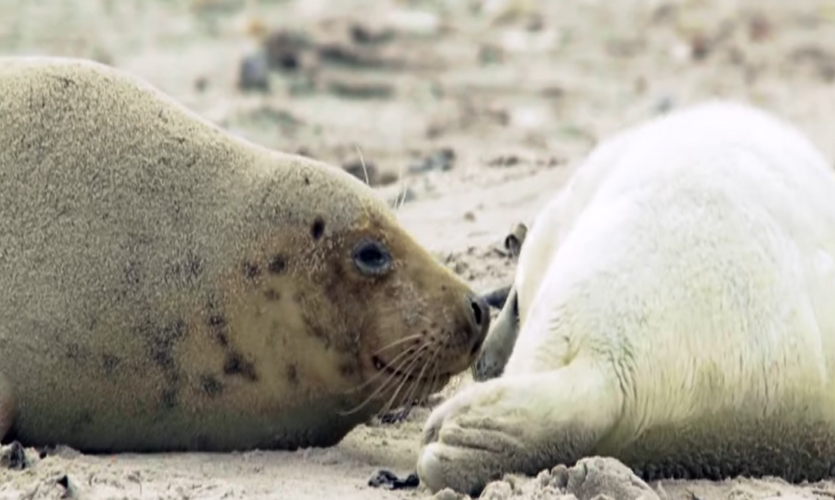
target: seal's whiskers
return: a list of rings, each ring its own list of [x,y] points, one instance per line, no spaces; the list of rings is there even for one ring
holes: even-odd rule
[[[356,392],[360,391],[376,381],[380,377],[389,373],[384,370],[380,370],[377,374],[372,377],[368,380],[350,389],[345,392]],[[395,363],[400,362],[403,357],[408,355],[415,349],[406,349],[395,356],[388,364],[390,366]],[[376,356],[376,352],[372,357]]]
[[[432,373],[436,361],[434,356],[430,356],[428,362],[423,365],[417,377],[413,377],[411,387],[403,401],[407,405],[410,407],[414,405],[415,401],[416,390],[421,386],[420,382],[422,381],[428,367],[433,366],[429,373]]]
[[[387,413],[393,409],[397,400],[397,396],[406,384],[411,381],[413,385],[419,384],[419,380],[412,377],[414,371],[416,367],[420,366],[417,362],[421,359],[419,355],[415,355],[409,364],[403,372],[406,374],[398,385],[396,390],[389,399],[382,411],[382,413]],[[408,397],[406,397],[400,402],[403,404],[409,404]],[[426,363],[424,363],[422,368],[426,368]],[[423,373],[423,369],[421,369],[421,374]]]
[[[386,373],[388,376],[373,392],[358,405],[351,409],[346,411],[340,411],[340,415],[349,415],[355,413],[363,408],[370,402],[386,391],[391,389],[390,384],[398,379],[398,374],[404,365],[415,359],[419,359],[419,356],[429,347],[424,343],[414,354],[414,358],[408,357],[409,351],[405,351],[395,359],[399,358],[404,354],[408,354],[397,365],[393,365],[391,370],[379,373]]]
[[[374,352],[374,355],[380,354],[385,351],[394,347],[402,344],[408,342],[420,339],[422,336],[421,334],[414,334],[395,341],[388,344],[382,348]]]

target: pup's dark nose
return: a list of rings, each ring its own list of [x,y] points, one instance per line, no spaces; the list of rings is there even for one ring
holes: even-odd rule
[[[467,297],[470,305],[471,339],[472,348],[471,349],[471,355],[475,356],[484,342],[489,329],[490,319],[489,307],[482,297],[472,294]]]

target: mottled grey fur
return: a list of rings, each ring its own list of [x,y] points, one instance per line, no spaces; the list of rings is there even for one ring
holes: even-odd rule
[[[0,439],[4,434],[4,413],[15,419],[5,437],[36,446],[60,442],[91,451],[186,449],[217,450],[333,444],[376,408],[344,414],[364,398],[344,391],[365,379],[361,342],[399,316],[378,318],[364,301],[374,302],[373,286],[396,286],[381,279],[379,285],[352,277],[334,253],[366,226],[378,228],[393,241],[405,241],[386,206],[365,185],[340,170],[305,158],[273,152],[242,141],[211,125],[142,81],[96,63],[70,59],[9,58],[0,60],[0,294],[0,382],[0,422]],[[450,306],[437,326],[453,337],[460,311]],[[438,282],[456,293],[465,291],[464,285],[444,273]],[[248,316],[261,317],[262,330],[243,328]],[[321,385],[330,378],[345,378],[345,388]],[[386,329],[401,332],[401,323],[391,323]],[[317,382],[299,384],[311,372]],[[317,282],[331,295],[321,298]],[[462,344],[451,356],[472,348]],[[462,300],[460,309],[473,313]]]

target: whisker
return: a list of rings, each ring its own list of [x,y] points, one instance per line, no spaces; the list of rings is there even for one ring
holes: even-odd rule
[[[392,382],[390,381],[398,379],[395,371],[400,371],[403,365],[410,361],[408,357],[400,361],[399,365],[389,365],[395,370],[387,374],[390,376],[364,400],[357,406],[350,410],[337,412],[341,415],[349,415],[355,413],[363,408],[371,401],[383,392],[389,389],[388,385]],[[412,359],[418,359],[418,357],[427,346],[423,345],[417,351]],[[401,355],[405,354],[409,355],[409,351],[404,351]]]
[[[419,355],[416,355],[406,369],[401,371],[407,375],[401,381],[393,395],[389,398],[387,403],[381,411],[383,414],[387,413],[393,409],[393,406],[396,400],[397,396],[405,385],[410,381],[412,371],[413,371],[412,367],[421,359]]]
[[[394,347],[420,338],[423,336],[420,334],[414,334],[397,340],[385,346],[372,354],[376,355]]]
[[[351,392],[356,392],[361,390],[370,384],[374,382],[380,377],[388,373],[384,371],[380,371],[368,380],[357,386],[344,392],[348,393]],[[396,356],[389,362],[389,366],[398,361],[401,357],[410,355],[410,350],[407,349],[401,352]]]
[[[401,163],[399,172],[399,176],[398,181],[400,184],[400,192],[395,200],[394,212],[396,212],[405,201],[406,193],[404,171],[405,167],[405,163]]]
[[[382,391],[386,388],[391,381],[396,379],[396,375],[394,373],[390,373],[388,378],[376,389],[364,400],[358,405],[351,409],[346,411],[338,411],[337,413],[343,416],[346,416],[357,412],[364,408],[367,404],[371,401]]]
[[[437,381],[441,375],[440,371],[436,370],[437,356],[430,356],[433,361],[431,370],[432,376],[428,384],[424,388],[421,392],[420,401],[428,401],[429,398],[436,389],[435,388]]]
[[[405,374],[401,381],[392,395],[388,399],[386,403],[379,413],[382,414],[388,413],[392,409],[391,406],[395,401],[398,394],[404,385],[409,380],[412,368],[421,358],[421,355],[430,347],[426,344],[422,344],[420,348],[415,351],[411,359],[407,358],[402,359],[397,365],[390,365],[394,371]]]
[[[366,185],[370,185],[368,173],[366,165],[362,154],[358,144],[354,144],[357,151],[358,155],[360,159],[361,165],[363,169]]]
[[[412,386],[407,395],[405,401],[409,409],[413,406],[415,401],[414,397],[416,393],[415,391],[420,387],[423,380],[424,373],[426,372],[427,367],[434,365],[435,360],[431,358],[423,365],[418,376],[412,380]]]
[[[406,374],[407,378],[409,374],[408,370],[419,357],[429,346],[426,344],[422,344],[419,348],[414,351],[412,359],[413,361],[409,363],[408,368],[404,368],[404,366],[408,361],[408,359],[403,359],[397,366],[390,362],[389,366],[395,371]],[[410,350],[402,351],[409,354]]]
[[[432,376],[431,380],[421,392],[420,399],[422,403],[428,402],[430,397],[436,390],[436,385],[439,375],[438,371],[435,371]]]

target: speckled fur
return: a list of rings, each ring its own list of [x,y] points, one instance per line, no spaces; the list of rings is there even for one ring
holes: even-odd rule
[[[816,480],[835,474],[835,175],[829,163],[797,129],[759,110],[735,102],[710,102],[655,119],[609,139],[595,151],[537,217],[522,247],[514,283],[519,314],[500,316],[493,328],[516,328],[502,321],[518,321],[518,336],[501,377],[470,386],[434,410],[426,425],[418,469],[422,482],[435,491],[448,486],[474,495],[490,480],[510,471],[532,474],[561,463],[569,465],[583,457],[599,455],[617,457],[646,479],[776,475],[789,481]],[[485,349],[498,347],[488,340]]]
[[[301,157],[272,152],[236,138],[205,121],[145,83],[122,72],[89,61],[51,58],[0,58],[0,268],[0,383],[0,435],[31,445],[66,444],[85,451],[221,450],[332,445],[387,402],[382,396],[357,412],[346,414],[376,388],[375,382],[355,391],[377,374],[370,357],[383,347],[412,334],[421,337],[385,353],[391,358],[415,344],[429,346],[415,366],[429,366],[417,393],[439,388],[451,374],[466,369],[484,332],[473,328],[469,288],[430,256],[396,222],[387,207],[366,186],[341,170]],[[385,243],[395,260],[391,273],[374,279],[358,274],[351,261],[353,247],[364,237]],[[3,429],[4,414],[14,415],[10,430]]]

